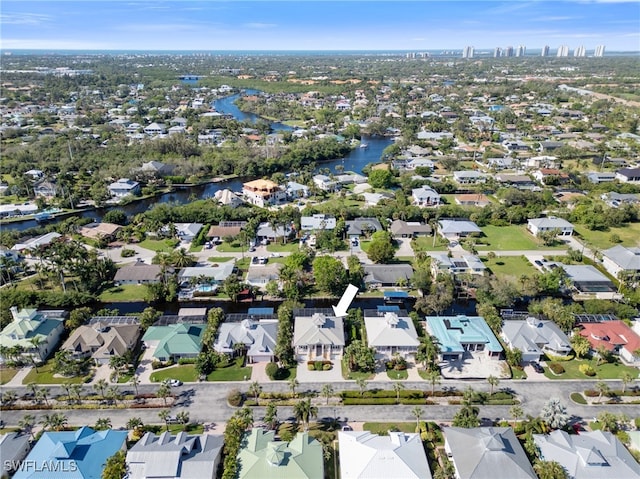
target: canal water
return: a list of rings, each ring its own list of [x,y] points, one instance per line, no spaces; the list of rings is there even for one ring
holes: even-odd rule
[[[89,210],[77,214],[76,216],[100,221],[105,213],[111,209],[117,208],[122,210],[129,216],[145,212],[158,203],[186,204],[196,199],[212,197],[219,189],[228,189],[238,192],[242,189],[243,179],[233,179],[233,180],[194,186],[175,187],[174,191],[151,198],[132,202],[128,204]],[[366,164],[378,162],[382,155],[382,151],[393,142],[391,138],[379,137],[363,137],[362,141],[368,148],[355,148],[346,157],[323,162],[318,165],[317,170],[327,169],[336,174],[340,170],[361,173]],[[237,94],[214,101],[212,105],[219,112],[231,115],[238,120],[254,123],[261,118],[253,113],[242,112],[234,103],[240,94]],[[34,220],[4,224],[1,228],[21,231],[39,226],[39,224]],[[293,130],[290,126],[277,122],[271,122],[271,126],[274,131]],[[259,93],[255,90],[247,90],[248,94]]]

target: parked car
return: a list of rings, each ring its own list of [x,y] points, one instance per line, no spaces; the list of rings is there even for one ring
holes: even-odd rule
[[[177,379],[169,379],[167,382],[170,386],[175,387],[181,386],[183,384],[182,381],[181,381]]]
[[[259,263],[259,259],[256,255],[255,257],[252,257],[251,262],[253,264],[257,264]]]
[[[352,427],[348,425],[344,425],[342,428],[342,431],[353,431],[353,428]]]
[[[177,424],[180,422],[176,416],[168,416],[166,420],[167,424]]]
[[[532,362],[531,365],[536,373],[544,373],[544,369],[540,364],[536,362]]]

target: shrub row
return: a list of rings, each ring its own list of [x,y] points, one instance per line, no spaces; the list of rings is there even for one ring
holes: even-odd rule
[[[308,370],[313,371],[327,371],[332,369],[333,365],[331,361],[309,361],[308,360],[307,365]]]
[[[389,390],[382,390],[377,389],[365,391],[362,395],[359,391],[348,390],[340,392],[340,396],[343,398],[385,398],[396,397],[396,392]],[[421,398],[426,396],[425,392],[418,390],[403,390],[398,394],[402,398]]]
[[[179,357],[178,364],[182,365],[189,364],[195,364],[197,360],[197,358],[180,358]]]
[[[508,405],[519,404],[519,401],[518,401],[514,399],[491,399],[487,401],[486,401],[485,405]]]
[[[347,398],[343,399],[343,405],[347,406],[352,405],[395,405],[396,401],[395,397],[391,398]]]
[[[258,395],[260,399],[282,399],[280,400],[288,399],[292,398],[292,394],[287,392],[262,392]]]
[[[554,373],[558,375],[563,373],[565,372],[565,368],[560,364],[556,362],[553,362],[548,364],[549,367]]]

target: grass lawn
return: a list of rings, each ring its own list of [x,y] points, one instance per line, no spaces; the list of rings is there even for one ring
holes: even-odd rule
[[[179,365],[161,369],[155,371],[151,374],[150,378],[152,382],[161,382],[167,379],[177,379],[183,382],[196,382],[198,379],[198,375],[193,364],[187,364],[185,365]]]
[[[242,367],[244,358],[238,358],[235,362],[231,362],[228,366],[218,368],[207,376],[207,381],[235,381],[250,380],[252,372],[252,367]]]
[[[375,375],[373,373],[359,372],[352,372],[348,370],[348,367],[344,359],[341,362],[342,374],[343,378],[348,380],[352,380],[363,379],[368,380],[373,379]]]
[[[205,245],[194,245],[193,243],[190,245],[189,252],[200,252],[203,250],[204,246]]]
[[[435,247],[434,245],[434,241],[432,236],[426,237],[422,236],[412,240],[411,245],[414,251],[414,252],[423,251],[447,251],[448,242],[441,237],[437,236],[435,242]]]
[[[143,299],[146,293],[146,289],[144,285],[125,284],[127,285],[119,286],[107,289],[100,294],[99,300],[103,302],[128,302],[139,301]]]
[[[387,370],[386,372],[389,379],[394,380],[401,380],[408,379],[408,374],[407,370]]]
[[[283,244],[280,242],[275,243],[271,243],[266,247],[267,251],[272,252],[288,252],[292,253],[300,250],[300,244],[296,241],[292,241],[294,242],[290,242]]]
[[[207,261],[213,263],[221,263],[229,261],[234,259],[234,257],[230,256],[227,256],[223,257],[211,257],[207,258]]]
[[[230,252],[234,252],[239,253],[243,251],[248,252],[248,247],[244,246],[244,248],[240,243],[236,242],[232,243],[224,242],[215,247],[217,251],[226,253]]]
[[[17,373],[19,369],[13,368],[4,368],[0,369],[0,384],[5,384],[11,380]]]
[[[478,243],[476,247],[478,251],[487,250],[503,251],[526,250],[535,250],[541,248],[541,243],[534,236],[527,232],[524,225],[496,226],[488,225],[481,228],[485,236],[477,239]],[[546,249],[562,249],[566,247],[562,245],[555,247],[543,247]]]
[[[415,422],[365,422],[363,425],[363,430],[368,431],[374,434],[381,435],[387,435],[390,430],[397,430],[408,433],[412,433],[415,432],[416,426]]]
[[[606,363],[596,367],[597,359],[576,359],[569,361],[563,361],[559,363],[564,367],[565,372],[556,376],[547,366],[544,373],[550,379],[612,379],[619,379],[625,371],[629,373],[634,377],[637,377],[638,372],[637,368],[626,366],[620,363]],[[588,364],[592,366],[596,372],[595,376],[590,378],[578,370],[581,364]]]
[[[631,223],[624,227],[618,228],[610,228],[609,231],[594,231],[588,230],[584,225],[575,225],[575,231],[587,244],[587,246],[591,245],[598,249],[602,250],[610,248],[616,245],[609,240],[612,234],[617,234],[622,241],[622,245],[630,247],[633,246],[640,246],[640,223]]]
[[[485,265],[496,277],[503,278],[512,278],[517,279],[524,275],[530,276],[537,271],[523,256],[505,256],[503,257],[496,257],[492,259],[489,259],[485,257],[481,258],[482,261]]]
[[[33,367],[23,380],[23,384],[35,383],[39,385],[46,384],[56,384],[67,383],[82,384],[90,376],[72,377],[54,377],[53,366],[53,362],[49,360],[49,362],[39,367],[37,372]]]
[[[511,369],[512,375],[512,379],[527,379],[527,375],[524,369],[512,368]]]
[[[157,252],[171,252],[175,250],[175,248],[170,240],[160,240],[146,239],[141,242],[137,245],[143,248]]]

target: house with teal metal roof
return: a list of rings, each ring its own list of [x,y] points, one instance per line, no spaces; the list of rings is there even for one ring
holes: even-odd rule
[[[121,431],[109,430],[97,431],[85,426],[75,431],[53,432],[44,432],[38,441],[13,477],[19,479],[100,479],[103,469],[108,458],[120,450],[125,450],[128,431]]]
[[[321,443],[314,439],[306,432],[297,434],[291,442],[275,441],[275,431],[268,431],[261,428],[253,428],[245,437],[238,455],[239,474],[237,479],[324,479],[323,449]]]
[[[38,361],[42,361],[54,351],[64,330],[64,320],[67,312],[58,310],[52,311],[39,311],[35,309],[19,309],[11,306],[12,321],[0,332],[0,346],[7,349],[18,347],[22,350],[21,356],[30,355],[35,357]],[[4,362],[6,358],[0,356],[0,362]]]
[[[164,326],[151,326],[146,332],[143,337],[143,342],[147,348],[154,348],[153,357],[160,361],[177,360],[181,358],[194,358],[201,352],[203,335],[206,325],[202,324],[181,323]]]
[[[500,358],[503,349],[500,343],[487,324],[483,317],[459,315],[460,316],[442,316],[426,317],[427,328],[430,334],[435,337],[440,347],[440,361],[461,360],[466,353],[476,354],[480,353],[492,358]]]

